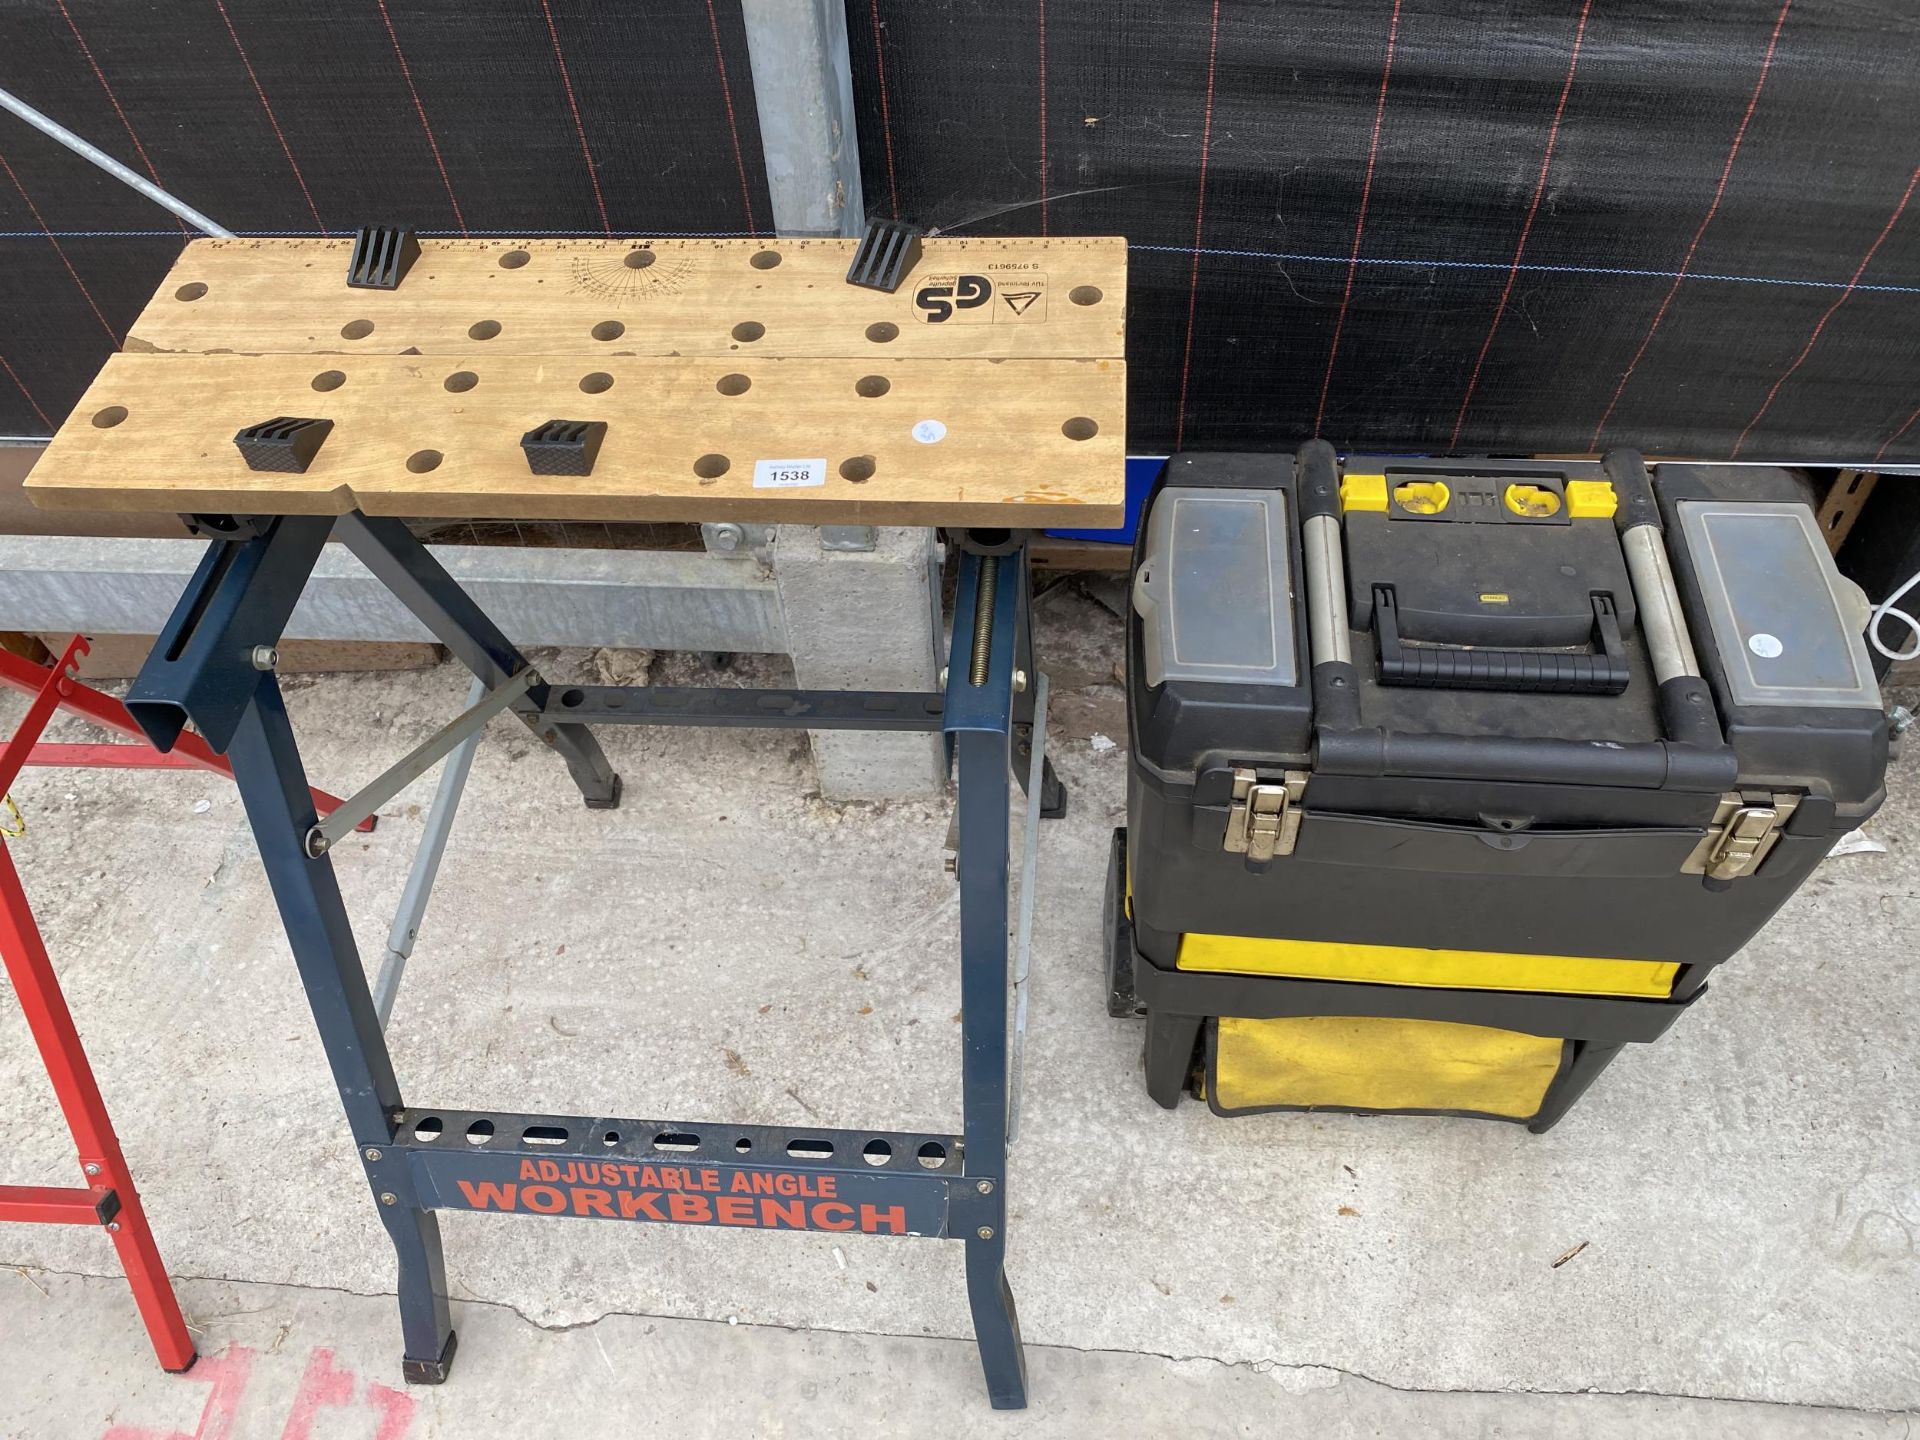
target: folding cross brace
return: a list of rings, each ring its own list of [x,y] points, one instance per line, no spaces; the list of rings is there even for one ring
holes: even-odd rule
[[[1064,796],[1039,751],[1025,550],[1001,557],[963,553],[954,612],[958,651],[942,694],[557,687],[529,674],[527,662],[399,522],[353,513],[338,519],[287,517],[233,527],[213,543],[129,694],[127,707],[159,748],[169,748],[189,722],[229,756],[378,1211],[397,1251],[405,1378],[420,1384],[445,1380],[455,1351],[436,1210],[488,1210],[682,1224],[917,1235],[961,1239],[977,1342],[994,1407],[1024,1407],[1027,1387],[1017,1317],[1004,1273],[1009,1092],[1008,998],[1009,775],[1044,777],[1048,812],[1064,809]],[[478,682],[565,760],[589,807],[617,805],[621,788],[588,726],[620,723],[943,732],[958,768],[963,1134],[773,1128],[670,1120],[488,1113],[415,1105],[403,1099],[381,1031],[392,988],[383,974],[380,1006],[368,987],[326,847],[276,679],[250,658],[276,641],[331,528],[474,674]],[[397,978],[444,830],[410,887],[387,964]],[[462,743],[459,720],[409,760]],[[456,795],[467,742],[441,792]]]

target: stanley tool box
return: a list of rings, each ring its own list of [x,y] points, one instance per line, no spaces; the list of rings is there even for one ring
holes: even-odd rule
[[[1286,455],[1175,455],[1150,499],[1136,545],[1128,651],[1129,827],[1116,833],[1107,904],[1109,1010],[1146,1016],[1148,1091],[1166,1107],[1191,1086],[1221,1115],[1290,1108],[1475,1115],[1549,1128],[1625,1043],[1654,1041],[1703,993],[1710,970],[1740,949],[1882,797],[1889,728],[1861,635],[1863,612],[1839,576],[1794,476],[1764,469],[1662,464],[1651,478],[1638,456],[1620,451],[1601,463],[1349,459],[1319,441]]]

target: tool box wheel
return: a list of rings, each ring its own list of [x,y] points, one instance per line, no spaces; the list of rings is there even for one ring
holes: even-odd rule
[[[1131,923],[1126,911],[1126,827],[1116,827],[1113,831],[1103,913],[1105,944],[1105,971],[1108,1014],[1115,1018],[1133,1018],[1143,1013],[1135,993],[1134,943]]]

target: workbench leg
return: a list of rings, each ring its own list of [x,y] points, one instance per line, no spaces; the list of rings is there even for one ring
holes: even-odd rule
[[[958,750],[959,860],[965,1173],[972,1184],[989,1184],[987,1218],[965,1234],[966,1270],[974,1329],[992,1405],[1001,1409],[1025,1408],[1027,1391],[1024,1356],[1014,1300],[1004,1273],[1008,1110],[1008,944],[1009,738],[1005,732],[963,731],[956,736]]]
[[[393,594],[491,690],[526,666],[525,658],[400,520],[352,512],[337,520],[334,533]],[[621,783],[590,730],[584,725],[542,722],[538,715],[547,703],[547,684],[533,686],[512,708],[537,736],[564,759],[589,808],[612,809],[620,803]]]
[[[1013,765],[1023,793],[1027,790],[1039,687],[1032,626],[1032,578],[1029,551],[1023,546],[1016,557],[1020,570],[1017,592],[1019,609],[1016,625],[1015,669],[1026,676],[1026,685],[1013,695]],[[1058,777],[1051,758],[1043,755],[1043,773],[1040,815],[1043,820],[1065,818],[1069,797],[1063,783]]]
[[[282,921],[379,1213],[395,1247],[404,1345],[403,1374],[412,1383],[436,1383],[445,1379],[454,1348],[437,1217],[417,1204],[407,1166],[386,1156],[404,1106],[329,856],[308,858],[304,842],[317,817],[277,681],[264,673],[230,743],[228,755]]]

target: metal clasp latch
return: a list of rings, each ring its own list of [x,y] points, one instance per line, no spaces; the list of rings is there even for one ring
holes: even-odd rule
[[[1751,799],[1736,793],[1723,796],[1711,827],[1682,868],[1683,873],[1703,874],[1715,880],[1731,880],[1753,873],[1770,853],[1800,800],[1798,795],[1780,795]]]
[[[1300,825],[1299,805],[1309,776],[1303,771],[1285,771],[1280,784],[1261,783],[1253,769],[1237,767],[1233,772],[1232,806],[1229,811],[1224,846],[1225,851],[1244,854],[1252,861],[1261,862],[1292,853]]]

